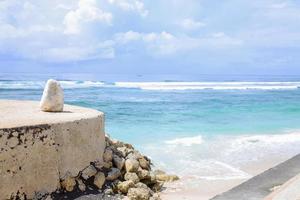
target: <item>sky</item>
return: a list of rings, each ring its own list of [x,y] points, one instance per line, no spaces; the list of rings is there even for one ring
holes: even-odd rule
[[[0,72],[56,72],[122,74],[281,74],[300,74],[300,1],[296,0],[189,0],[55,0],[0,0]]]

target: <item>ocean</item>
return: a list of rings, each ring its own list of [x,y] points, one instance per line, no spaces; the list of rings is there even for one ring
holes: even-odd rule
[[[57,75],[36,74],[0,74],[0,99],[15,99],[40,100],[45,82],[48,78],[54,78],[60,81],[64,91],[66,103],[92,108],[105,112],[106,120],[106,133],[115,138],[135,145],[137,149],[141,151],[153,159],[155,165],[168,171],[173,172],[183,177],[190,177],[209,180],[249,178],[253,175],[242,169],[247,163],[262,160],[269,156],[282,156],[288,158],[300,152],[300,76],[252,76],[230,75],[225,76],[207,75],[149,75],[145,76],[139,75],[64,74]]]

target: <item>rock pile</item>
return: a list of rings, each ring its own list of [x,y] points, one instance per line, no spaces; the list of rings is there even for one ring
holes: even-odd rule
[[[88,190],[97,190],[105,194],[113,196],[117,196],[121,199],[125,198],[132,200],[155,200],[160,199],[159,193],[163,186],[164,182],[174,181],[180,179],[175,175],[169,175],[162,171],[159,170],[151,171],[151,162],[149,158],[140,154],[132,145],[118,141],[112,140],[108,137],[106,137],[106,148],[103,157],[103,162],[99,163],[95,162],[86,168],[76,177],[66,176],[61,181],[61,186],[62,190],[59,192],[66,193],[71,193],[76,190],[83,193]]]

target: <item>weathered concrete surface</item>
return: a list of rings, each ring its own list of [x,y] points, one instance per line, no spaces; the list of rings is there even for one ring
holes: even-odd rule
[[[0,100],[0,184],[0,199],[6,199],[17,194],[26,194],[28,198],[32,198],[35,192],[51,192],[59,187],[59,179],[68,174],[72,176],[77,176],[79,172],[92,162],[97,160],[102,161],[102,157],[105,146],[104,121],[104,113],[90,109],[73,106],[65,105],[64,112],[58,113],[47,113],[39,110],[39,102],[25,101]]]
[[[300,153],[298,155],[270,169],[256,176],[234,188],[222,194],[211,199],[214,200],[239,200],[243,199],[252,200],[262,200],[271,193],[274,187],[279,186],[283,184],[293,177],[300,173]]]
[[[300,174],[297,175],[285,183],[269,195],[263,200],[299,200],[300,198]]]

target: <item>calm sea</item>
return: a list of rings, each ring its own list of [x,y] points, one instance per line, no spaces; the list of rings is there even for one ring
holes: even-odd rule
[[[300,81],[300,76],[249,76],[233,75],[223,76],[199,75],[189,76],[167,75],[110,75],[72,74],[58,75],[36,74],[0,74],[0,99],[15,99],[40,100],[45,81],[49,78],[54,78],[60,80],[65,93],[65,103],[98,109],[106,113],[106,132],[115,138],[131,143],[154,159],[155,163],[159,166],[183,176],[193,175],[197,174],[199,178],[216,179],[241,178],[250,175],[239,169],[242,164],[252,161],[262,159],[266,154],[291,156],[300,152]],[[186,169],[192,165],[194,170]]]

